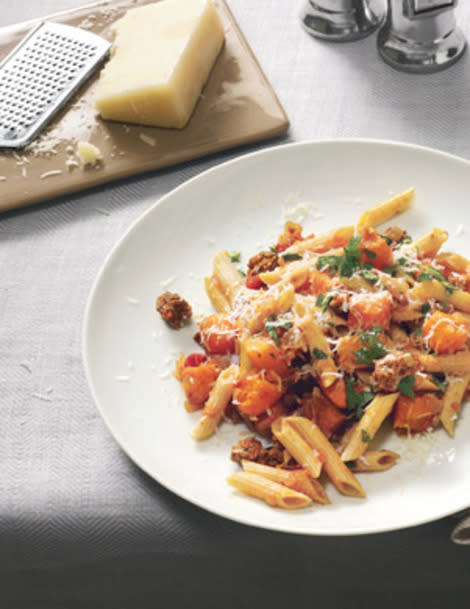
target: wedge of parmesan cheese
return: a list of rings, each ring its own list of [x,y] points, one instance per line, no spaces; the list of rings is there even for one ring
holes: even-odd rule
[[[96,107],[104,119],[155,126],[183,128],[189,119],[224,41],[224,30],[218,14],[211,0],[165,0],[130,10],[113,26],[114,43],[111,58],[101,73],[96,92]]]

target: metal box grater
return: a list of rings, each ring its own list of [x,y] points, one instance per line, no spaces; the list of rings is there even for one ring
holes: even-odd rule
[[[42,22],[0,63],[0,148],[21,148],[31,142],[39,132],[56,114],[104,59],[110,50],[111,43],[96,35],[81,29],[57,23]]]

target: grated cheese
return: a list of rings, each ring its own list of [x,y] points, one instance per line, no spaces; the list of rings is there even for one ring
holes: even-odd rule
[[[144,133],[139,133],[139,137],[142,141],[148,145],[153,147],[155,146],[157,142],[156,139]]]
[[[44,172],[44,173],[40,175],[40,179],[44,179],[58,175],[62,174],[62,170],[52,170],[50,171]]]

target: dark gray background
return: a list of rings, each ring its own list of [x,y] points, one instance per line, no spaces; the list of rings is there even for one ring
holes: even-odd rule
[[[456,520],[449,518],[436,523],[399,532],[355,538],[304,538],[252,529],[212,516],[176,497],[141,473],[118,448],[100,419],[89,395],[81,364],[80,335],[83,310],[91,284],[108,251],[134,219],[163,194],[204,169],[240,154],[234,151],[0,217],[0,607],[42,609],[93,607],[286,607],[297,601],[303,606],[350,608],[376,606],[382,609],[467,607],[470,596],[468,573],[470,550],[452,545],[448,538]],[[353,44],[335,45],[316,42],[300,29],[298,15],[302,1],[272,0],[230,0],[230,5],[293,123],[287,141],[337,137],[369,137],[410,141],[470,157],[470,61],[468,56],[447,72],[425,77],[402,75],[385,66],[376,55],[374,37]],[[0,1],[0,25],[80,5],[80,0]],[[470,7],[463,1],[458,11],[461,24],[470,36]],[[50,402],[39,399],[32,394],[49,395]]]

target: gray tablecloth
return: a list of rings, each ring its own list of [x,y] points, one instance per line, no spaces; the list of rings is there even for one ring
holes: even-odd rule
[[[192,176],[241,152],[234,151],[0,217],[0,606],[12,608],[99,607],[213,607],[290,606],[292,599],[325,607],[355,608],[377,604],[380,608],[411,607],[436,608],[469,606],[468,549],[453,545],[448,539],[456,520],[449,518],[432,524],[400,532],[356,538],[303,538],[249,528],[215,517],[179,499],[141,473],[115,444],[95,409],[83,374],[80,352],[80,333],[84,307],[91,284],[109,249],[131,223],[159,197]],[[374,36],[355,44],[331,45],[314,40],[300,29],[298,17],[301,1],[230,0],[233,11],[293,122],[287,141],[340,137],[367,137],[401,140],[440,148],[470,158],[470,59],[468,55],[450,70],[434,76],[411,76],[395,72],[377,58]],[[1,0],[0,25],[78,5],[80,0],[44,0],[40,2]],[[460,25],[470,34],[470,4],[461,2],[459,10]]]

